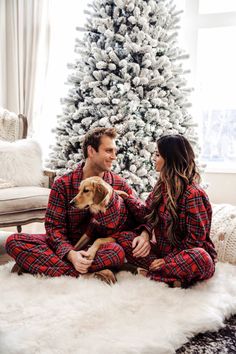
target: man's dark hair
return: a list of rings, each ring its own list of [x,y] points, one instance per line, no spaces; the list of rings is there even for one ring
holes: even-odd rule
[[[117,135],[115,128],[111,128],[99,127],[97,128],[95,128],[86,133],[82,146],[82,148],[85,160],[88,156],[88,154],[87,150],[88,146],[92,146],[97,152],[101,143],[101,137],[103,136],[107,136],[113,139],[115,139]]]

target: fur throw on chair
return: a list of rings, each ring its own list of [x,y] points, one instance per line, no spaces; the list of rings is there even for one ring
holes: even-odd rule
[[[42,156],[41,149],[38,143],[31,139],[23,139],[12,142],[0,141],[0,159],[1,163],[0,174],[0,183],[2,186],[2,188],[6,188],[6,182],[10,185],[7,187],[18,186],[39,186],[42,182],[43,177],[42,164]]]
[[[20,134],[19,130],[18,115],[5,109],[1,107],[0,108],[0,140],[9,141],[14,141],[18,139]]]

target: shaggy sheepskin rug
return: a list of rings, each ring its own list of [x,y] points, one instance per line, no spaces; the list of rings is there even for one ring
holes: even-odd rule
[[[10,354],[38,353],[43,354],[169,354],[173,353],[193,336],[200,332],[217,330],[224,326],[224,319],[236,313],[236,266],[224,263],[218,263],[215,275],[212,279],[196,285],[190,289],[170,288],[165,284],[153,282],[141,276],[136,276],[126,272],[119,272],[118,281],[115,285],[110,286],[95,279],[78,279],[66,277],[54,278],[36,277],[26,274],[19,276],[10,273],[12,262],[0,267],[1,300],[0,305],[0,352]]]

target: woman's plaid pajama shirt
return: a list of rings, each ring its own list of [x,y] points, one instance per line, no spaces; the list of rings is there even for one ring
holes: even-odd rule
[[[177,232],[182,241],[174,247],[167,237],[167,231],[168,221],[170,216],[166,208],[167,199],[164,184],[162,189],[163,195],[163,199],[158,209],[159,223],[152,229],[151,224],[146,224],[146,228],[153,235],[152,240],[152,248],[150,253],[147,257],[141,258],[134,258],[132,252],[132,235],[123,233],[117,240],[125,251],[128,262],[144,268],[147,270],[154,259],[164,259],[165,263],[157,271],[148,271],[148,277],[154,280],[169,283],[179,280],[183,283],[187,285],[191,284],[199,280],[208,279],[213,275],[215,270],[216,252],[213,244],[210,238],[210,230],[212,214],[211,205],[205,192],[197,184],[190,184],[187,188],[184,194],[178,202],[178,213],[179,223]],[[131,196],[126,201],[129,208],[139,219],[144,221],[145,216],[150,212],[153,199],[153,192],[151,192],[145,204]]]

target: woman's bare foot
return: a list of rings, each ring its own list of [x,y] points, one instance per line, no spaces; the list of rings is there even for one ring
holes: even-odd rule
[[[151,264],[149,268],[150,271],[154,271],[159,269],[159,268],[165,264],[165,260],[163,259],[155,259]]]

